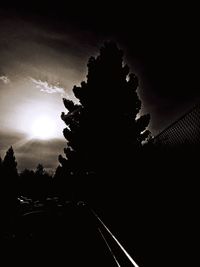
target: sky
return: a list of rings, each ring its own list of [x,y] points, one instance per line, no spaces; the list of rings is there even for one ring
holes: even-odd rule
[[[16,3],[0,5],[0,154],[2,158],[9,146],[13,145],[20,170],[26,167],[34,169],[38,163],[42,163],[47,170],[53,169],[58,165],[57,156],[62,153],[66,143],[62,135],[62,131],[65,126],[60,117],[61,112],[65,111],[62,101],[63,97],[75,100],[72,91],[73,86],[78,84],[85,79],[87,72],[87,62],[89,57],[97,55],[100,47],[105,40],[115,40],[124,52],[124,60],[130,67],[131,71],[138,75],[140,83],[138,93],[142,101],[142,113],[150,113],[151,117],[149,128],[154,136],[156,135],[200,100],[199,80],[199,51],[198,30],[199,20],[196,8],[191,6],[163,4],[139,5],[137,1],[133,1],[130,9],[130,2],[107,4],[102,2],[93,6],[89,4],[67,4],[63,1],[56,1],[56,3],[31,1],[23,2],[18,0]],[[43,129],[43,121],[53,127],[47,134],[47,138],[38,138],[35,128]]]

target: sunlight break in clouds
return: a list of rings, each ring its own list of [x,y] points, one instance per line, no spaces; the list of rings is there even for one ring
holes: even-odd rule
[[[5,84],[6,84],[10,83],[10,79],[6,76],[0,76],[0,81],[1,81]]]
[[[36,85],[36,88],[39,88],[41,92],[49,93],[50,94],[58,93],[62,95],[65,95],[65,92],[64,88],[58,86],[52,85],[50,84],[46,81],[37,80],[33,78],[30,78],[32,82]]]

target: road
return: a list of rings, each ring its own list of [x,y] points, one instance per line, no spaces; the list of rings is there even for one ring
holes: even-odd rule
[[[64,264],[71,267],[80,266],[94,267],[103,266],[115,267],[119,266],[124,267],[133,266],[137,267],[137,265],[132,263],[126,254],[113,237],[112,235],[97,215],[88,207],[83,205],[77,205],[73,203],[68,203],[68,205],[51,208],[40,205],[37,209],[28,211],[19,216],[17,220],[14,223],[15,230],[12,238],[7,242],[7,246],[4,246],[5,252],[9,252],[9,255],[15,257],[15,262],[25,266],[29,262],[33,264],[48,266],[61,266]]]

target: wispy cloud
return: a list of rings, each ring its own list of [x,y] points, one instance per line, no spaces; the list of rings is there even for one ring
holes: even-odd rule
[[[59,83],[56,85],[54,85],[50,84],[46,81],[37,80],[33,78],[30,78],[32,82],[36,85],[36,88],[39,88],[41,92],[49,93],[50,94],[59,93],[57,94],[65,95],[66,92],[65,92],[64,88],[60,87],[59,88]]]
[[[10,83],[10,79],[6,76],[2,75],[4,76],[0,76],[0,81],[1,81],[5,84],[6,84]]]

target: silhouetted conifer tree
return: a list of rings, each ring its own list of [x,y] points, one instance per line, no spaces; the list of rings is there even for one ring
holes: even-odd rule
[[[12,147],[10,147],[6,153],[2,163],[2,170],[1,175],[2,173],[0,184],[1,182],[0,188],[1,192],[0,193],[0,200],[1,210],[3,214],[4,219],[13,217],[16,209],[17,199],[17,197],[19,193],[19,184],[17,167],[17,163],[15,158],[14,151]]]
[[[77,182],[83,181],[88,175],[91,177],[98,175],[102,177],[98,184],[102,182],[103,175],[110,174],[110,176],[104,184],[111,180],[111,175],[115,175],[120,172],[122,174],[134,166],[134,159],[141,147],[142,143],[149,135],[149,131],[145,130],[149,122],[149,115],[144,115],[137,119],[136,117],[141,107],[141,103],[136,92],[138,87],[138,79],[135,74],[129,74],[129,67],[123,61],[123,52],[112,42],[107,42],[100,50],[100,54],[96,57],[91,57],[88,62],[88,72],[86,81],[81,82],[81,86],[74,86],[73,90],[75,97],[79,100],[80,104],[74,104],[71,100],[63,99],[64,105],[68,112],[67,114],[63,113],[61,115],[62,120],[66,123],[67,127],[64,129],[63,134],[67,141],[67,146],[64,150],[67,160],[60,155],[59,160],[61,164],[70,174],[74,180],[78,179]]]
[[[6,154],[3,161],[3,167],[6,172],[7,173],[12,175],[13,176],[18,176],[17,167],[17,163],[14,155],[14,151],[12,147],[13,146],[11,146],[6,153]]]
[[[5,193],[6,191],[8,195],[9,196],[13,195],[14,197],[17,195],[18,181],[18,175],[16,157],[15,159],[14,151],[12,147],[10,147],[7,151],[3,161],[2,163],[3,175],[3,180]]]

